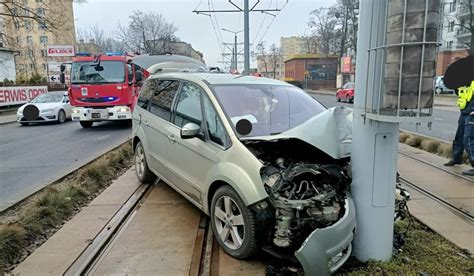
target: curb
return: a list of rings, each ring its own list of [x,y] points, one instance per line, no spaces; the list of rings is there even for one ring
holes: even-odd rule
[[[12,124],[18,122],[16,120],[14,121],[0,122],[0,125]]]
[[[399,130],[401,133],[405,133],[418,136],[422,138],[430,139],[433,140],[448,144],[452,144],[452,142],[451,142],[437,138],[421,134],[406,130],[401,129]]]
[[[8,211],[13,209],[18,206],[26,200],[39,193],[52,185],[56,184],[62,181],[74,173],[80,170],[94,162],[105,155],[131,142],[130,138],[124,142],[113,148],[103,153],[82,165],[74,169],[72,169],[64,175],[52,181],[45,186],[17,202],[3,210],[0,211],[0,215],[5,213]]]

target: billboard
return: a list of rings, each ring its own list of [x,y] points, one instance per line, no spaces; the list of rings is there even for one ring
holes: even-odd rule
[[[71,57],[75,55],[74,45],[48,45],[47,48],[47,56],[50,57]]]
[[[351,67],[352,63],[351,58],[350,56],[346,56],[341,58],[341,73],[351,73]]]
[[[20,86],[17,87],[0,87],[0,106],[15,105],[25,103],[31,100],[40,94],[49,92],[47,86],[26,86],[24,87]]]

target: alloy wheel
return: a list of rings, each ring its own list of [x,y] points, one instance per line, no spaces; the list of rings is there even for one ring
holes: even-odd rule
[[[217,200],[214,211],[214,220],[216,229],[221,240],[229,249],[236,250],[242,246],[244,242],[244,221],[242,213],[240,209],[234,200],[230,197],[226,196],[222,196]]]
[[[136,148],[135,155],[135,166],[136,172],[140,179],[143,179],[144,174],[145,170],[145,157],[143,149],[140,145]]]

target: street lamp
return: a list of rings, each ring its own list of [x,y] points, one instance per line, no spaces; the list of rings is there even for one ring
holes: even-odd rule
[[[229,32],[234,34],[234,47],[232,59],[233,69],[232,66],[231,64],[231,69],[237,70],[237,34],[243,32],[244,30],[237,31],[233,31],[225,28],[222,28],[223,31]]]

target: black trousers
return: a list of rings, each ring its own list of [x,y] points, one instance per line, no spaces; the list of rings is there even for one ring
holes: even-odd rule
[[[459,119],[456,133],[455,138],[453,142],[453,160],[458,163],[462,163],[463,159],[463,155],[464,149],[468,153],[469,159],[472,166],[474,166],[474,117],[466,113],[461,113]]]

